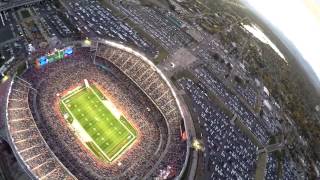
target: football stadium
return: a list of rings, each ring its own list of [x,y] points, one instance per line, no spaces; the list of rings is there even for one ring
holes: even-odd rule
[[[153,178],[168,179],[182,176],[189,154],[183,118],[176,95],[170,84],[161,73],[147,58],[136,51],[121,44],[99,39],[86,46],[83,42],[75,42],[68,47],[56,50],[40,57],[20,75],[16,75],[11,82],[6,107],[6,123],[11,144],[18,159],[30,176],[36,179],[147,179]]]

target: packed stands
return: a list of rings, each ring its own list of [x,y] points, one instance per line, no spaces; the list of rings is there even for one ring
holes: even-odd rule
[[[16,78],[11,88],[11,92],[9,97],[7,110],[8,114],[8,126],[13,144],[18,155],[19,155],[26,165],[27,169],[29,169],[36,178],[43,179],[73,179],[73,175],[61,164],[57,158],[51,151],[44,140],[35,123],[29,108],[28,97],[29,92],[34,90],[30,85],[30,84],[23,80],[18,78]]]

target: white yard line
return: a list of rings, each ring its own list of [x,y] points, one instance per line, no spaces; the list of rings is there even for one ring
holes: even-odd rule
[[[63,101],[71,97],[72,96],[73,96],[78,93],[84,89],[86,88],[81,86],[80,86],[78,87],[77,87],[74,89],[68,92],[68,95],[63,97],[62,100]]]
[[[112,162],[119,154],[123,153],[123,150],[128,147],[128,145],[132,143],[136,138],[136,136],[130,136],[133,137],[129,140],[131,141],[129,141],[123,146],[122,147],[114,156],[112,156],[111,160],[112,158]]]

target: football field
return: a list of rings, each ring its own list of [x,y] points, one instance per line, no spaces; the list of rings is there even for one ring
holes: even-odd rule
[[[61,104],[61,110],[65,117],[71,125],[84,144],[88,148],[98,157],[111,162],[124,152],[135,140],[137,136],[137,132],[133,127],[115,107],[109,100],[105,98],[99,90],[93,85],[85,85],[87,86],[79,87],[71,92],[70,92],[64,97],[62,97]]]

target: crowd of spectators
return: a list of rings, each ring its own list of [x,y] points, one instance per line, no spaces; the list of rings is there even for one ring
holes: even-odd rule
[[[167,85],[155,71],[147,64],[137,57],[121,50],[105,46],[105,51],[99,53],[95,65],[92,61],[93,55],[89,48],[76,49],[74,54],[71,58],[52,63],[38,69],[30,67],[22,76],[23,80],[14,83],[13,87],[19,86],[19,82],[24,82],[25,86],[20,87],[23,94],[13,90],[11,94],[18,102],[12,101],[11,105],[18,109],[22,113],[19,117],[13,112],[9,118],[11,120],[22,118],[26,121],[18,125],[19,129],[14,126],[10,130],[14,140],[19,142],[14,135],[18,131],[29,128],[18,137],[23,139],[24,147],[31,155],[22,160],[27,162],[30,157],[40,158],[31,166],[39,166],[37,162],[44,163],[40,161],[46,159],[45,163],[41,167],[55,166],[57,163],[54,158],[47,158],[51,151],[74,176],[80,179],[137,179],[143,177],[157,177],[162,176],[164,170],[169,170],[165,177],[173,177],[179,174],[185,160],[186,142],[182,141],[180,135],[180,123],[181,117],[174,98]],[[61,114],[59,108],[60,99],[65,92],[83,84],[85,78],[96,85],[116,106],[134,126],[138,132],[138,137],[134,145],[130,148],[114,162],[105,162],[95,156],[82,145]],[[134,83],[131,79],[136,68],[134,64],[141,66],[139,80]],[[56,168],[46,173],[54,173],[63,172],[61,168]],[[42,149],[47,142],[50,149]],[[124,64],[118,64],[121,60]],[[46,141],[41,140],[42,136]],[[145,75],[140,77],[141,73]]]
[[[17,153],[25,164],[25,168],[32,172],[32,173],[36,178],[47,179],[73,179],[73,177],[65,167],[59,163],[59,161],[46,144],[37,127],[34,120],[29,108],[28,95],[30,91],[33,91],[28,83],[23,81],[24,80],[15,79],[15,82],[12,86],[7,110],[8,114],[8,127],[14,147]]]

